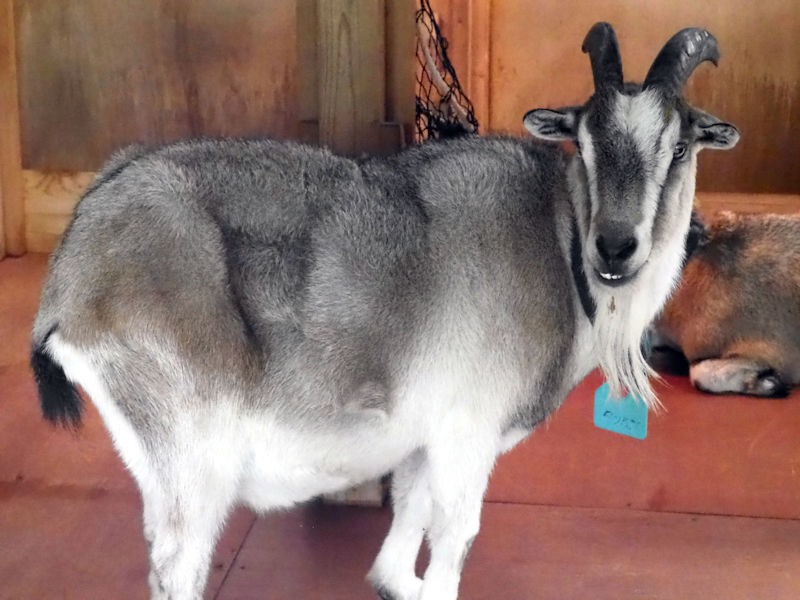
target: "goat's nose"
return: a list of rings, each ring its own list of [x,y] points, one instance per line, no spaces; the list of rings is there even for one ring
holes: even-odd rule
[[[632,256],[637,249],[638,243],[634,236],[622,234],[607,234],[599,234],[596,239],[596,245],[599,255],[606,263],[610,267],[615,265],[619,265]]]

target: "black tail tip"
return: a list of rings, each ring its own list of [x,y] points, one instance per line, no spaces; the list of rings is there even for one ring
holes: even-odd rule
[[[33,348],[31,355],[31,365],[38,388],[42,412],[45,419],[56,425],[60,425],[70,429],[77,429],[81,424],[83,401],[76,387],[67,378],[62,368],[44,349],[44,341]]]

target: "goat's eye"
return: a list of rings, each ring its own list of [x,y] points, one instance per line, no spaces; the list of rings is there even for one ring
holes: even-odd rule
[[[682,158],[685,156],[687,149],[687,144],[684,142],[680,142],[674,147],[673,154],[673,158],[677,160]]]

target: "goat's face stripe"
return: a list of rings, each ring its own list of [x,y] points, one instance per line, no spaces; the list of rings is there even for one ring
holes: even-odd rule
[[[595,152],[594,139],[588,128],[586,119],[582,119],[579,124],[577,138],[580,145],[582,161],[585,169],[588,190],[588,198],[590,209],[589,213],[592,219],[595,217],[599,206],[597,180],[597,172]]]
[[[596,269],[602,272],[603,259],[598,255],[597,242],[611,231],[620,236],[635,239],[635,251],[627,260],[627,264],[618,271],[622,275],[635,273],[647,260],[653,244],[652,233],[662,194],[672,162],[673,148],[679,139],[681,119],[680,114],[655,91],[646,90],[638,93],[625,93],[615,92],[612,96],[593,100],[581,117],[577,130],[577,140],[581,148],[581,162],[585,171],[588,188],[588,204],[591,224],[584,229],[586,249]]]
[[[613,126],[618,129],[620,133],[630,135],[635,141],[640,153],[644,157],[650,157],[657,146],[657,142],[664,127],[665,123],[663,102],[657,93],[651,90],[646,90],[634,96],[619,93],[615,96],[612,113]]]

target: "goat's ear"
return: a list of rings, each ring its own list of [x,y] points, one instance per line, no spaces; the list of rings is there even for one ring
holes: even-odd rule
[[[713,149],[718,149],[725,150],[733,148],[737,143],[740,137],[740,133],[734,125],[724,122],[709,114],[696,111],[693,126],[696,137],[696,143],[702,147]]]
[[[524,115],[523,124],[532,135],[539,138],[554,141],[575,140],[577,135],[578,113],[579,107],[567,107],[556,110],[544,109],[534,109]]]

